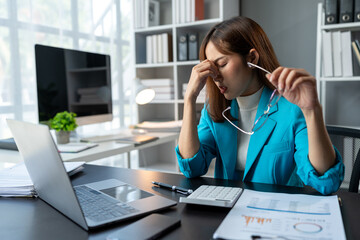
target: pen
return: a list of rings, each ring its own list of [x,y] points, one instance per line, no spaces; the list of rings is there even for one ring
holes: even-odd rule
[[[270,237],[266,236],[256,235],[251,235],[251,240],[264,239],[276,239],[281,240],[279,239],[287,240],[291,240],[287,238],[288,237],[280,236],[273,236],[275,237],[269,236]]]
[[[171,185],[164,183],[152,181],[153,184],[159,187],[161,187],[169,189],[169,190],[176,191],[176,192],[188,195],[192,193],[194,191],[191,189],[187,189],[173,185]]]
[[[343,203],[342,205],[342,200],[339,196],[338,199],[340,207],[342,207]]]

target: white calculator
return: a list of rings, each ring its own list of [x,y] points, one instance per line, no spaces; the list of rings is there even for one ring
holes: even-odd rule
[[[242,192],[243,188],[233,187],[216,186],[210,185],[203,185],[198,188],[190,195],[187,197],[180,197],[180,202],[183,203],[196,204],[214,206],[225,207],[232,208],[240,196]]]

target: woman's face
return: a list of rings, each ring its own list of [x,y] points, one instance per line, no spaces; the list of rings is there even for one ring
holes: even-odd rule
[[[255,72],[250,68],[247,65],[243,60],[238,54],[225,55],[219,51],[211,41],[207,45],[205,51],[208,60],[212,61],[218,68],[220,73],[214,80],[215,83],[219,89],[220,92],[224,95],[226,99],[231,100],[239,96],[245,96],[250,95],[254,93],[259,89],[261,85],[259,81],[256,76]]]

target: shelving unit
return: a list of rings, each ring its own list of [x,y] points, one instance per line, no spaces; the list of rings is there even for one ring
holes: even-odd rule
[[[323,37],[324,32],[347,31],[360,31],[360,22],[344,23],[325,25],[324,22],[325,16],[323,3],[319,3],[318,8],[317,31],[316,71],[317,87],[321,103],[323,107],[323,112],[326,124],[344,127],[356,128],[360,128],[360,124],[358,116],[360,115],[360,109],[358,106],[360,99],[360,76],[338,77],[324,77],[322,65],[324,60],[323,51],[324,42]],[[343,142],[337,143],[338,149],[341,153],[345,167],[345,176],[341,188],[348,188],[354,160],[353,156],[357,153],[359,147],[356,142],[351,139],[343,138]],[[354,71],[355,64],[359,64],[354,57],[352,58],[353,69]],[[339,148],[342,143],[343,149]],[[338,141],[340,139],[332,139]]]
[[[138,122],[159,120],[160,121],[178,120],[182,120],[184,102],[182,94],[182,84],[187,83],[189,79],[192,68],[200,61],[178,61],[178,56],[177,42],[180,35],[194,32],[198,34],[199,47],[205,35],[212,26],[226,19],[239,15],[239,0],[204,0],[204,19],[195,22],[179,23],[176,22],[176,17],[179,12],[177,8],[176,0],[160,0],[160,21],[159,26],[154,26],[136,29],[134,31],[135,46],[134,53],[136,57],[135,64],[136,77],[143,79],[150,79],[163,78],[172,79],[174,83],[174,99],[166,100],[156,100],[146,105],[138,106]],[[172,38],[172,47],[173,61],[168,63],[158,63],[146,64],[146,36],[165,33],[171,34]],[[169,171],[178,171],[174,149],[177,144],[175,140],[173,143],[166,146],[156,147],[153,149],[147,149],[145,154],[139,153],[139,163],[144,162],[143,157],[151,158],[156,157],[159,161],[150,164],[156,164],[163,163],[164,166],[170,167]],[[204,105],[204,101],[197,101],[197,115],[200,119],[200,112]],[[157,167],[161,170],[165,169]]]
[[[323,112],[326,124],[356,128],[360,128],[360,123],[356,118],[360,113],[359,107],[355,107],[354,103],[359,104],[355,99],[360,99],[360,94],[359,90],[360,84],[360,76],[338,77],[325,77],[323,73],[323,36],[324,32],[347,31],[360,31],[360,22],[344,23],[333,24],[325,25],[324,20],[325,19],[324,6],[321,2],[318,6],[317,33],[317,42],[316,65],[316,73],[317,85],[320,101],[323,107]],[[354,61],[353,57],[353,65],[358,63]]]
[[[110,58],[109,56],[95,55],[89,55],[85,53],[79,54],[74,54],[70,52],[65,53],[66,80],[66,84],[68,95],[68,107],[71,112],[76,112],[78,117],[86,116],[90,113],[95,114],[106,114],[112,111],[111,96]],[[84,124],[87,120],[78,118],[77,120],[79,124]]]

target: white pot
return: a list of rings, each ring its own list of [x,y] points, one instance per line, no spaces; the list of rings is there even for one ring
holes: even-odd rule
[[[65,144],[70,142],[70,131],[56,131],[57,144]]]

